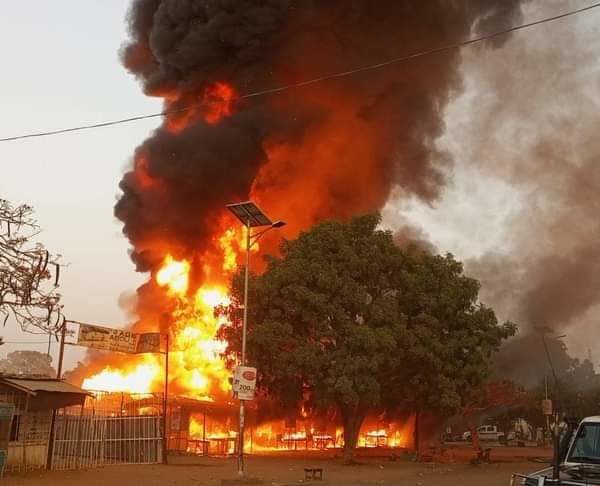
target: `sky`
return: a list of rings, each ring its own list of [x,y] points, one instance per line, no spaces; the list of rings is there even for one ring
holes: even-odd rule
[[[35,206],[37,219],[44,230],[39,239],[51,250],[62,255],[68,266],[61,274],[61,290],[67,318],[115,327],[125,326],[128,318],[118,305],[120,296],[134,291],[145,277],[136,273],[128,256],[128,244],[111,210],[119,193],[118,184],[136,146],[160,123],[157,118],[124,125],[56,136],[0,144],[0,196],[16,204],[25,203]],[[126,0],[61,0],[57,2],[22,0],[5,4],[0,19],[0,42],[3,58],[0,97],[0,137],[60,128],[161,111],[160,101],[144,96],[137,82],[120,64],[118,51],[127,36],[125,19],[128,5]],[[392,229],[406,222],[419,226],[440,251],[450,251],[462,259],[475,259],[495,250],[508,250],[514,221],[527,209],[522,187],[506,174],[479,163],[478,140],[482,135],[472,127],[480,127],[497,107],[489,99],[507,86],[516,91],[523,82],[540,83],[539,70],[532,58],[543,59],[556,51],[550,41],[556,31],[573,41],[570,47],[584,54],[592,54],[600,20],[600,10],[581,17],[538,28],[535,32],[515,34],[505,47],[493,53],[476,48],[465,48],[463,66],[465,90],[446,109],[446,133],[438,142],[455,160],[448,187],[440,200],[431,205],[405,199],[399,190],[384,210],[384,224]],[[10,343],[0,348],[0,358],[16,349],[46,350],[45,338],[22,333],[10,321],[0,333]],[[590,3],[573,0],[535,0],[526,11],[529,20]],[[564,74],[579,90],[591,83],[598,70],[592,70]],[[500,157],[513,158],[510,145],[497,133],[493,141]],[[65,358],[66,369],[74,365],[84,355],[82,348],[68,347]],[[573,93],[552,90],[555,80],[539,87],[545,95],[570,97]],[[591,333],[594,314],[585,318],[579,327]],[[580,353],[586,349],[574,333],[570,345]],[[505,79],[505,87],[495,85],[500,73]],[[541,108],[527,115],[545,117]],[[56,356],[58,346],[52,343],[52,353]],[[509,131],[510,122],[500,125]],[[533,91],[528,97],[535,102]]]
[[[159,122],[157,118],[121,126],[67,135],[0,144],[0,195],[16,204],[26,203],[34,206],[37,220],[44,230],[38,237],[50,250],[63,255],[63,260],[68,266],[61,274],[61,290],[67,318],[117,327],[126,324],[125,316],[117,304],[120,294],[134,290],[144,278],[135,272],[128,256],[128,245],[111,210],[118,195],[118,183],[135,147]],[[159,101],[144,96],[134,78],[119,63],[119,48],[127,36],[125,19],[128,2],[119,0],[61,0],[57,2],[24,1],[7,2],[0,17],[0,41],[3,63],[0,96],[0,135],[5,136],[39,130],[58,129],[73,125],[160,111]],[[45,338],[18,333],[13,322],[0,331],[6,341],[25,341],[37,343],[30,345],[6,345],[0,348],[0,358],[12,350],[26,348],[46,351]],[[65,366],[70,367],[83,355],[81,348],[69,347],[65,356]]]

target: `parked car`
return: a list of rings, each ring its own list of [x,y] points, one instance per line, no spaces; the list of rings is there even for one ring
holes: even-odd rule
[[[493,425],[482,425],[477,428],[478,433],[480,440],[485,441],[497,441],[504,442],[507,438],[505,433],[498,430],[497,426]],[[463,440],[467,441],[471,440],[471,431],[465,431],[462,436]]]
[[[561,435],[561,444],[558,451],[559,465],[558,469],[559,479],[555,480],[551,479],[554,471],[552,467],[527,475],[516,474],[512,476],[511,486],[521,485],[534,486],[544,484],[548,486],[553,485],[586,486],[600,484],[600,416],[585,417],[579,424],[569,421],[566,428]]]

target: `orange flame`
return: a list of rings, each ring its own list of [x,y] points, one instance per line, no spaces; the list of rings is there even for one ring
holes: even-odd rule
[[[170,294],[173,295],[183,295],[188,291],[190,264],[186,260],[180,261],[176,261],[169,255],[168,255],[163,266],[156,275],[156,280],[159,285],[163,287],[167,287]]]
[[[183,94],[179,92],[163,93],[169,112],[166,119],[166,128],[172,133],[179,133],[196,121],[203,119],[208,125],[217,125],[225,118],[232,115],[234,111],[234,103],[237,97],[237,93],[233,87],[227,83],[223,82],[216,82],[207,86],[199,93],[189,93]]]
[[[158,364],[152,355],[145,355],[145,362],[137,365],[131,370],[126,372],[108,367],[95,376],[85,379],[82,385],[83,389],[99,391],[141,393],[151,393],[154,383],[160,383],[162,371],[159,362]]]
[[[218,82],[206,88],[203,97],[203,102],[205,105],[205,111],[204,118],[207,123],[214,125],[218,123],[226,117],[230,116],[233,112],[233,101],[236,95],[236,94],[232,86],[222,82]]]
[[[170,329],[171,339],[169,358],[169,381],[185,394],[197,398],[210,399],[213,393],[227,393],[230,388],[229,380],[230,372],[226,367],[221,355],[227,343],[215,339],[218,330],[225,322],[223,318],[215,317],[216,306],[229,304],[226,287],[221,284],[206,284],[197,289],[193,295],[188,295],[189,285],[190,262],[183,260],[179,261],[168,255],[155,277],[157,284],[164,289],[175,304],[172,313],[173,324]],[[126,391],[134,393],[144,393],[159,390],[164,382],[164,364],[158,356],[146,354],[133,357],[118,370],[109,366],[97,374],[84,380],[82,387],[88,389],[110,391]]]

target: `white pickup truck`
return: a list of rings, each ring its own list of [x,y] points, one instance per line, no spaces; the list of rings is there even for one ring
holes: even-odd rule
[[[497,426],[493,425],[482,425],[477,428],[478,434],[481,441],[496,441],[503,442],[506,437],[504,433],[498,430]],[[462,439],[466,441],[471,440],[471,431],[467,431],[463,433]]]
[[[600,485],[600,416],[592,416],[584,419],[575,427],[570,428],[562,439],[559,451],[559,480],[553,480],[553,468],[551,467],[526,476],[522,475],[513,475],[511,486],[523,485],[528,486],[550,485],[571,486],[583,486]]]

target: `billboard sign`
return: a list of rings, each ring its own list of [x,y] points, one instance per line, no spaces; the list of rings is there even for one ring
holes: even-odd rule
[[[161,333],[148,333],[140,334],[129,331],[121,330],[86,324],[80,324],[78,336],[76,344],[79,345],[97,349],[127,353],[156,353],[160,352]]]
[[[161,333],[144,333],[142,334],[137,334],[136,353],[159,353],[161,346]]]
[[[136,349],[136,334],[129,331],[120,330],[85,324],[81,324],[79,330],[77,344],[88,347],[105,350],[129,353],[135,353]]]
[[[233,389],[234,397],[240,400],[253,400],[255,394],[257,374],[257,369],[253,367],[239,366],[235,369],[233,381]]]

